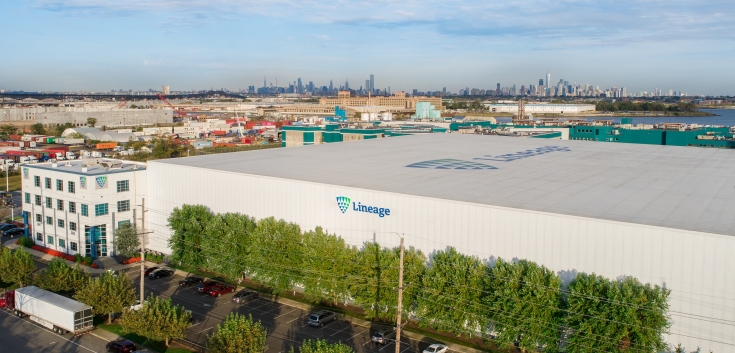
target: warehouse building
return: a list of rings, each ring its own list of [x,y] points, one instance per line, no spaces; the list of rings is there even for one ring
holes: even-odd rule
[[[374,240],[385,246],[396,246],[402,233],[407,244],[428,253],[450,246],[481,259],[527,259],[551,268],[567,283],[579,272],[594,273],[613,279],[628,276],[670,289],[670,313],[673,324],[666,342],[719,353],[735,352],[735,260],[735,166],[732,151],[721,149],[697,149],[669,146],[591,143],[580,141],[514,138],[451,134],[425,134],[396,138],[153,161],[148,163],[149,226],[154,232],[149,246],[154,250],[169,254],[167,218],[173,208],[186,204],[203,204],[215,212],[240,212],[259,219],[272,216],[294,222],[306,230],[320,226],[357,246]]]

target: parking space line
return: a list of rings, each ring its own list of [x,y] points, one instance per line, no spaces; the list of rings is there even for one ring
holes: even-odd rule
[[[347,339],[348,340],[352,339],[357,336],[363,333],[367,332],[368,331],[363,331],[361,332],[360,332]]]
[[[198,334],[203,333],[201,332],[207,331],[217,326],[213,326],[202,330],[196,333]]]
[[[385,345],[381,348],[378,350],[381,351],[391,345],[392,344],[390,343],[395,344],[395,341],[392,341],[392,342]]]
[[[300,309],[296,308],[286,313],[279,315],[273,318],[275,319],[283,316],[298,310]]]
[[[409,343],[409,347],[408,347],[399,353],[402,353],[406,351],[407,350],[411,349],[412,348]]]
[[[296,320],[301,319],[303,315],[298,315],[300,316],[287,322],[288,323],[290,323]]]
[[[337,331],[328,337],[331,337],[347,329],[351,328],[351,326],[348,326],[342,329]]]
[[[362,346],[363,346],[374,341],[370,340],[368,340],[368,341],[362,344]]]

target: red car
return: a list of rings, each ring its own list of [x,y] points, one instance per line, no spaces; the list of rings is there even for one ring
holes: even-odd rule
[[[221,284],[215,281],[208,281],[201,283],[196,287],[197,291],[198,292],[204,294],[208,293],[210,289],[214,287],[221,286]]]
[[[235,288],[231,286],[223,285],[218,285],[220,286],[215,286],[211,287],[208,293],[211,296],[215,297],[219,297],[223,294],[234,292]]]

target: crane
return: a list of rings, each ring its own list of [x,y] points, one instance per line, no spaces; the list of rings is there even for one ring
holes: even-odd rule
[[[174,113],[180,117],[183,117],[187,116],[186,112],[182,109],[184,108],[178,109],[171,104],[163,95],[159,94],[157,94],[158,98],[165,103],[174,110]]]

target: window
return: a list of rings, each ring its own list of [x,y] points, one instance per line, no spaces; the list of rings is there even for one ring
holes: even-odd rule
[[[40,233],[36,233],[36,241],[37,241],[41,242],[42,240],[42,234]]]
[[[59,211],[63,211],[64,209],[64,204],[63,200],[57,199],[57,210]]]
[[[78,230],[77,229],[77,225],[76,222],[69,222],[69,230],[74,231]]]
[[[129,181],[127,180],[123,180],[121,181],[117,181],[117,192],[124,192],[129,191]]]
[[[88,205],[84,204],[81,204],[81,215],[84,216],[88,216]]]
[[[53,218],[49,216],[46,216],[46,224],[51,225],[53,225]]]
[[[63,180],[57,179],[56,182],[56,190],[59,191],[63,191]]]
[[[117,212],[121,212],[130,211],[130,202],[129,200],[126,200],[122,201],[118,201],[117,204]]]
[[[48,237],[47,235],[47,243],[53,245],[54,243],[54,237],[49,235]]]
[[[60,228],[64,228],[64,220],[62,219],[57,219],[57,226]]]
[[[40,206],[41,206],[42,202],[42,199],[40,195],[34,195],[35,203],[35,205]]]
[[[45,188],[47,189],[51,189],[51,178],[45,178]]]
[[[38,176],[34,176],[34,186],[39,187],[41,186],[40,179],[40,177]]]
[[[45,201],[47,209],[48,208],[52,208],[52,199],[50,197],[46,197]]]
[[[40,223],[41,221],[42,223],[42,215],[40,214],[36,214],[36,221]]]
[[[75,182],[71,181],[69,181],[68,184],[68,192],[71,193],[75,193]]]
[[[58,246],[62,248],[65,248],[65,240],[63,239],[58,239]]]
[[[30,204],[31,202],[31,197],[30,193],[25,193],[25,202],[26,204]]]
[[[78,247],[77,249],[77,243],[75,242],[70,242],[70,249],[73,251],[77,251]]]
[[[69,207],[68,211],[71,213],[76,213],[76,203],[74,202],[69,201]]]
[[[117,227],[119,228],[123,226],[124,225],[130,225],[130,220],[122,220],[124,221],[119,221]]]
[[[106,215],[109,213],[108,204],[106,203],[102,204],[99,204],[95,205],[95,216],[99,216]]]

